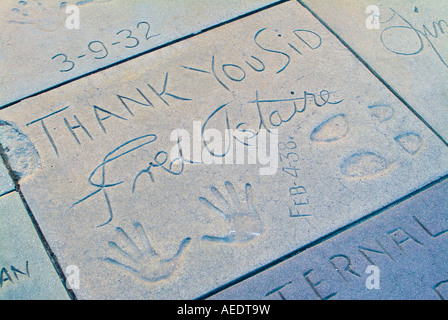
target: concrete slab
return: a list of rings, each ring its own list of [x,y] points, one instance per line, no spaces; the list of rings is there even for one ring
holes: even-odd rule
[[[15,186],[4,163],[2,159],[0,157],[0,196],[12,191],[15,189]]]
[[[328,25],[355,51],[426,121],[448,142],[448,92],[446,84],[448,83],[448,21],[446,17],[448,13],[448,3],[444,1],[428,1],[420,0],[406,1],[394,0],[390,1],[376,0],[347,1],[341,0],[332,1],[320,0],[301,0]]]
[[[448,262],[446,258],[448,253],[448,180],[445,181],[383,212],[378,215],[315,246],[279,264],[217,294],[209,298],[234,300],[243,299],[283,299],[287,300],[306,299],[326,299],[363,300],[367,299],[420,300],[448,299]]]
[[[0,197],[0,300],[26,300],[69,299],[68,295],[47,254],[42,244],[18,193],[14,192]]]
[[[0,69],[2,73],[0,80],[0,107],[66,81],[107,66],[177,39],[199,32],[204,29],[276,2],[272,0],[251,0],[247,1],[231,0],[226,1],[214,0],[203,1],[183,0],[170,1],[162,0],[141,0],[137,1],[117,0],[57,0],[5,0],[0,3],[0,46],[2,54],[0,58]],[[79,16],[79,30],[71,27],[76,27],[75,20]]]
[[[2,110],[0,118],[10,124],[10,132],[29,141],[27,157],[19,156],[24,164],[30,158],[31,170],[21,170],[21,190],[63,269],[71,265],[79,266],[82,286],[74,292],[80,298],[190,299],[198,297],[374,211],[448,173],[448,151],[445,145],[386,88],[302,6],[295,2],[288,2],[61,87]]]

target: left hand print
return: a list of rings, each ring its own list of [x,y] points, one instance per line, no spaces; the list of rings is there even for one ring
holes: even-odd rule
[[[116,242],[112,241],[108,242],[109,247],[116,253],[114,254],[121,256],[121,259],[117,259],[108,257],[104,259],[106,262],[130,272],[145,281],[153,283],[168,279],[174,273],[177,268],[184,251],[190,242],[192,238],[186,238],[182,240],[176,253],[171,257],[163,260],[156,251],[152,247],[143,226],[137,221],[134,225],[135,230],[138,235],[144,248],[139,247],[121,227],[116,227],[116,232],[126,247],[126,250],[119,246]]]

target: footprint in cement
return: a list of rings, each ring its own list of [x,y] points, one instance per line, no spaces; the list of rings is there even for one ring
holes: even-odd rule
[[[391,164],[387,160],[373,152],[360,152],[352,155],[345,159],[340,166],[341,172],[345,177],[354,178],[369,178],[374,177],[383,173],[390,168]]]
[[[393,117],[395,112],[393,108],[388,105],[384,104],[381,104],[377,105],[373,105],[368,107],[369,111],[370,111],[371,115],[377,119],[380,124],[389,120]]]
[[[417,134],[412,132],[408,132],[410,133],[401,134],[394,138],[395,141],[402,147],[404,151],[413,156],[414,155],[421,149],[423,142],[423,140],[420,135]]]
[[[405,152],[413,156],[418,153],[421,148],[423,144],[423,139],[419,134],[412,132],[408,132],[406,133],[400,134],[394,138],[395,142],[400,145]],[[381,123],[385,122],[391,119],[394,115],[394,109],[388,105],[384,104],[379,105],[368,106],[368,108],[372,115]]]
[[[319,125],[312,131],[310,135],[310,139],[315,142],[334,142],[346,137],[349,131],[349,127],[344,114],[338,114],[323,122]]]

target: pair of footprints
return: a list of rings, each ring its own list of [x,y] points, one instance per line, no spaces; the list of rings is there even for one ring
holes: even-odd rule
[[[366,151],[353,154],[343,160],[340,166],[341,173],[346,177],[353,178],[371,178],[386,172],[390,167],[392,163],[383,157],[373,152]],[[344,114],[338,114],[325,121],[315,128],[310,135],[310,139],[315,142],[324,142],[329,143],[334,142],[346,137],[349,132],[349,127]],[[396,136],[394,140],[406,153],[412,156],[416,154],[421,148],[423,141],[420,135],[413,132],[406,132]],[[387,105],[375,105],[367,107],[371,114],[380,124],[388,121],[394,116],[394,109]]]
[[[188,246],[191,241],[190,236],[182,240],[177,251],[171,258],[164,259],[152,248],[149,238],[141,224],[137,222],[133,225],[143,247],[136,244],[126,232],[120,227],[116,228],[116,232],[128,249],[124,249],[112,240],[108,244],[115,254],[121,256],[121,261],[114,258],[105,258],[105,261],[124,269],[132,273],[144,281],[152,282],[156,282],[167,279],[172,275],[177,268],[184,251]],[[228,223],[230,230],[225,236],[221,236],[203,235],[201,241],[210,241],[222,243],[245,243],[250,241],[262,234],[265,230],[264,225],[258,213],[253,206],[251,195],[251,185],[246,182],[245,189],[245,202],[241,203],[232,183],[226,181],[225,185],[230,201],[228,201],[218,189],[212,186],[211,191],[219,203],[221,208],[215,205],[206,198],[200,197],[199,200],[206,208],[217,214]]]
[[[9,23],[21,25],[32,25],[37,29],[44,31],[54,31],[63,26],[67,17],[66,8],[69,4],[65,1],[60,1],[55,7],[51,7],[37,0],[27,0],[29,1],[20,0],[14,8],[11,9]],[[109,2],[113,0],[78,0],[72,4],[79,6],[94,3],[100,3]]]

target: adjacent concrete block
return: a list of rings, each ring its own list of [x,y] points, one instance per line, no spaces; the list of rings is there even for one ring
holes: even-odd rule
[[[216,0],[199,1],[189,0],[168,1],[164,0],[141,0],[137,1],[119,0],[25,0],[3,0],[0,5],[0,46],[1,50],[0,67],[2,74],[0,78],[0,107],[4,105],[82,75],[186,36],[197,33],[204,29],[260,8],[274,2],[274,0],[251,0],[247,1],[231,0],[224,1]]]
[[[287,300],[304,299],[392,299],[396,300],[429,299],[448,299],[448,214],[448,180],[445,181],[381,213],[377,216],[339,234],[277,265],[223,291],[209,298],[234,300],[241,299],[283,299]]]
[[[68,295],[57,274],[40,240],[18,193],[14,192],[0,197],[0,300],[26,300],[30,299],[34,300],[45,299],[69,299]]]
[[[444,1],[427,1],[421,0],[409,1],[391,0],[332,1],[320,0],[300,0],[323,20],[331,28],[356,52],[421,116],[448,142],[448,93],[446,86],[448,79],[448,3]]]
[[[28,154],[34,166],[21,177],[20,185],[30,207],[63,269],[73,264],[79,267],[82,285],[74,291],[80,299],[94,298],[185,299],[196,298],[370,213],[448,173],[448,151],[445,145],[386,88],[299,3],[288,2],[146,55],[24,101],[0,112],[0,117],[32,142]]]

